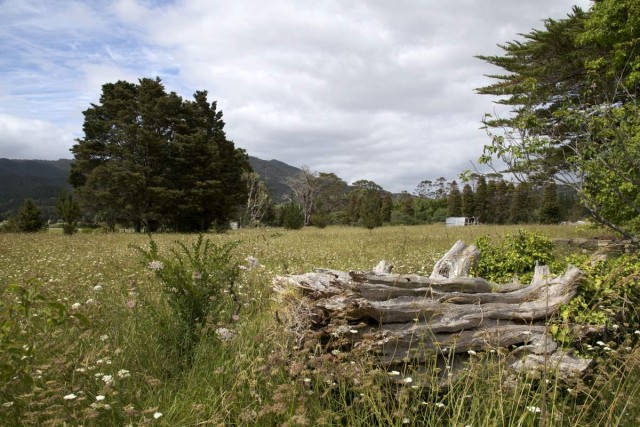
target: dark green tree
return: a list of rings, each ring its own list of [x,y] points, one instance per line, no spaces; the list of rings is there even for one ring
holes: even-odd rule
[[[506,117],[487,116],[485,124],[492,139],[480,161],[489,162],[493,157],[504,161],[508,171],[536,184],[553,180],[574,189],[586,211],[597,221],[636,242],[640,240],[640,158],[640,110],[638,106],[638,94],[640,90],[640,50],[637,43],[640,38],[640,7],[637,0],[597,0],[587,13],[575,7],[565,20],[544,20],[544,28],[523,35],[523,40],[503,44],[504,55],[480,58],[503,69],[507,73],[491,76],[498,82],[478,90],[482,93],[501,96],[498,102],[511,106],[513,114]]]
[[[393,202],[391,194],[389,192],[385,192],[382,199],[381,214],[381,218],[383,222],[390,222],[393,208]]]
[[[470,184],[468,183],[464,185],[462,193],[462,215],[466,217],[470,217],[474,215],[475,211],[475,200],[474,193],[472,189]]]
[[[362,200],[360,206],[360,220],[363,226],[370,230],[371,230],[382,225],[382,217],[381,213],[382,203],[382,198],[379,190],[373,189],[368,189],[363,191],[362,196]]]
[[[510,216],[509,218],[511,223],[518,224],[528,223],[531,218],[531,213],[532,207],[530,201],[530,188],[528,183],[522,182],[517,185],[511,200],[510,212]]]
[[[474,196],[474,203],[475,203],[473,216],[478,217],[479,221],[483,223],[489,223],[490,219],[489,220],[488,210],[489,206],[488,199],[488,185],[484,176],[480,176],[477,181]]]
[[[549,182],[543,187],[543,191],[539,213],[539,221],[544,224],[552,224],[560,222],[560,205],[558,200],[557,185],[553,182]]]
[[[56,207],[59,217],[63,224],[63,233],[69,235],[74,234],[77,230],[78,221],[81,219],[81,210],[79,205],[73,197],[72,193],[64,190],[59,193],[56,203]]]
[[[222,113],[216,110],[216,102],[208,103],[206,91],[196,91],[192,101],[184,100],[173,92],[167,93],[160,80],[144,78],[136,84],[120,81],[103,85],[100,101],[84,111],[84,138],[77,139],[72,151],[75,157],[70,178],[82,205],[111,228],[118,222],[131,225],[137,230],[153,231],[161,227],[185,231],[204,231],[211,227],[224,228],[233,214],[245,203],[248,191],[241,174],[250,170],[246,154],[227,139],[223,129]]]
[[[488,224],[492,224],[496,223],[496,215],[495,204],[497,189],[497,183],[494,179],[490,179],[487,184],[486,199],[485,211],[483,219],[481,217],[481,222]]]
[[[37,232],[44,228],[46,224],[42,217],[41,212],[31,199],[26,199],[23,203],[15,218],[15,223],[19,232]]]
[[[448,210],[448,216],[453,217],[458,217],[462,216],[462,198],[456,181],[452,181],[450,184],[448,199],[447,198],[448,204],[447,208]]]
[[[297,203],[291,202],[285,205],[282,214],[282,219],[283,225],[285,229],[296,230],[301,229],[304,225],[304,211]]]

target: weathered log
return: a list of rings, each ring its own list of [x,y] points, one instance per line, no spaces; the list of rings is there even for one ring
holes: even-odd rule
[[[479,253],[478,248],[473,245],[467,245],[459,239],[446,254],[436,263],[430,276],[430,278],[436,279],[441,278],[449,278],[464,277],[468,276],[471,268],[477,260]]]
[[[513,359],[522,363],[510,363],[514,368],[533,369],[539,359],[530,356],[545,354],[542,360],[547,361],[560,350],[547,331],[546,321],[574,296],[583,272],[571,265],[562,276],[552,277],[547,266],[537,266],[531,283],[525,286],[517,284],[497,285],[484,279],[466,277],[479,253],[478,249],[458,241],[436,264],[429,278],[412,274],[391,274],[392,265],[383,260],[370,272],[341,271],[322,269],[299,275],[277,276],[273,283],[275,292],[284,293],[292,287],[302,292],[304,328],[297,319],[298,331],[324,341],[327,350],[360,348],[378,356],[381,363],[390,364],[411,361],[421,361],[433,354],[459,354],[471,351],[477,352],[504,347],[517,348],[511,352]],[[553,359],[567,372],[587,366],[563,354]]]

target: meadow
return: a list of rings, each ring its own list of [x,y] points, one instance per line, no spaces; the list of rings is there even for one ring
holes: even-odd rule
[[[640,425],[640,386],[638,366],[640,351],[635,342],[606,342],[608,350],[593,349],[598,364],[588,376],[570,385],[549,377],[546,381],[505,371],[502,364],[504,353],[480,354],[470,362],[465,375],[443,391],[432,385],[434,366],[407,366],[405,374],[415,379],[404,387],[388,381],[389,373],[371,357],[324,354],[299,348],[276,315],[281,308],[269,288],[274,275],[309,272],[318,267],[345,270],[369,270],[383,258],[395,265],[394,272],[429,274],[435,262],[458,238],[470,243],[484,235],[496,240],[519,229],[515,226],[484,226],[457,228],[434,225],[367,229],[343,227],[311,228],[295,231],[268,228],[236,230],[204,236],[215,243],[238,242],[232,251],[234,260],[243,267],[234,285],[239,312],[221,304],[215,321],[198,329],[198,339],[187,354],[176,349],[175,313],[167,300],[166,290],[135,247],[149,248],[149,236],[126,233],[80,233],[70,236],[53,233],[23,234],[0,234],[0,352],[0,375],[0,425],[95,425],[114,426],[161,425],[174,426],[325,425],[542,426]],[[603,231],[569,226],[527,226],[552,238],[593,237]],[[170,257],[176,241],[191,245],[199,239],[197,235],[159,234],[152,236],[162,256]],[[571,250],[562,248],[557,256],[566,256]]]

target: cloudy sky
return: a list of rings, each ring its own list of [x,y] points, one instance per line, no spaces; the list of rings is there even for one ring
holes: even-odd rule
[[[245,0],[0,0],[0,158],[45,159],[71,158],[70,150],[75,138],[82,137],[82,111],[98,100],[103,83],[159,76],[168,90],[189,98],[196,90],[206,90],[224,114],[227,136],[251,155],[267,160],[276,159],[297,167],[304,165],[315,171],[334,172],[349,183],[359,179],[371,179],[390,191],[413,190],[422,179],[454,178],[478,158],[488,137],[479,128],[483,114],[494,110],[491,97],[474,94],[474,89],[490,82],[482,75],[497,71],[472,56],[500,52],[496,44],[515,39],[518,34],[542,27],[542,18],[564,18],[574,4],[588,9],[590,0],[363,0],[359,1]]]

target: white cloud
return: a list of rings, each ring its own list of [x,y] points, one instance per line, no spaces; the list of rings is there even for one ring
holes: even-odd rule
[[[23,118],[0,113],[0,158],[35,159],[48,159],[71,158],[68,148],[73,144],[74,137],[70,129],[64,129],[53,123],[47,121]]]
[[[160,75],[168,89],[189,97],[195,90],[206,89],[224,112],[228,136],[252,155],[327,172],[334,172],[346,180],[371,179],[391,190],[413,189],[419,181],[444,175],[451,178],[477,158],[488,138],[478,128],[482,115],[493,108],[490,98],[476,95],[473,89],[489,83],[482,75],[494,71],[472,55],[499,53],[496,44],[517,38],[517,34],[541,27],[543,17],[561,18],[571,11],[572,0],[463,0],[452,2],[415,0],[348,2],[334,0],[304,3],[292,0],[256,1],[189,0],[154,2],[140,0],[51,2],[10,0],[0,4],[0,36],[9,41],[0,47],[0,56],[15,58],[13,67],[0,63],[0,113],[29,121],[38,120],[63,130],[57,134],[81,133],[81,112],[98,99],[102,83]],[[18,153],[30,153],[23,145],[14,145]],[[588,0],[577,1],[586,9]]]

